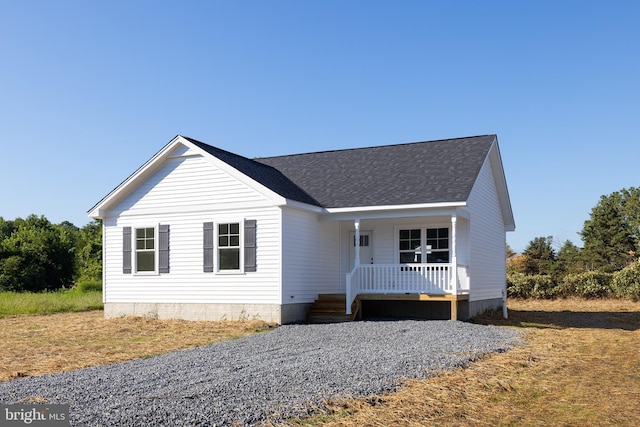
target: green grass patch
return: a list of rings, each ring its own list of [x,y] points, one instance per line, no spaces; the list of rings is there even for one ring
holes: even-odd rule
[[[98,291],[82,291],[78,289],[71,289],[52,292],[33,293],[23,292],[0,292],[0,318],[15,315],[42,315],[65,312],[77,312],[103,309],[102,296],[102,292]]]

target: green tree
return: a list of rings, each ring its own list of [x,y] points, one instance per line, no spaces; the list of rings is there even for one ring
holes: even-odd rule
[[[2,217],[0,217],[0,242],[1,244],[3,240],[8,237],[12,234],[14,228],[13,221],[7,221]]]
[[[615,192],[609,195],[603,195],[596,206],[592,210],[589,218],[585,223],[580,234],[584,243],[584,257],[591,268],[607,271],[616,271],[625,267],[638,249],[638,245],[640,241],[640,188],[631,188]]]
[[[4,235],[0,243],[0,289],[20,291],[39,291],[49,289],[58,289],[71,283],[74,271],[75,259],[74,233],[72,224],[53,225],[43,216],[39,217],[32,215],[24,220],[18,218],[13,222],[10,236]],[[9,228],[4,223],[3,228]]]
[[[557,271],[563,275],[580,273],[585,271],[580,248],[573,244],[570,240],[566,240],[558,252],[556,257],[557,263]]]
[[[537,237],[530,241],[523,252],[526,262],[523,263],[525,271],[521,271],[526,274],[552,274],[554,270],[554,264],[556,259],[556,255],[552,245],[552,236],[547,237]]]
[[[99,220],[95,220],[80,229],[78,238],[76,264],[76,276],[77,280],[90,281],[102,281],[102,222]]]

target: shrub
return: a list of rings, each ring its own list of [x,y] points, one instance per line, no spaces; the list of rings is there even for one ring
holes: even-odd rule
[[[564,296],[576,296],[584,298],[604,298],[610,296],[612,292],[611,288],[612,274],[598,271],[590,271],[582,273],[566,275],[563,281],[561,294]]]
[[[535,277],[534,284],[532,292],[532,297],[538,299],[544,299],[555,298],[557,293],[557,284],[552,276],[545,275],[532,276]]]
[[[559,289],[553,277],[549,275],[527,275],[520,273],[511,273],[507,275],[507,288],[508,296],[519,298],[531,298],[540,299],[553,298],[557,296]]]
[[[611,283],[611,287],[614,293],[617,297],[630,299],[636,301],[640,300],[640,261],[632,264],[613,274],[613,278]]]
[[[507,293],[508,297],[522,298],[526,298],[530,297],[532,287],[527,279],[529,277],[531,277],[521,273],[507,273]]]
[[[94,291],[101,292],[102,290],[102,283],[101,281],[93,280],[88,280],[84,281],[81,281],[77,283],[76,289],[80,292],[90,292]]]

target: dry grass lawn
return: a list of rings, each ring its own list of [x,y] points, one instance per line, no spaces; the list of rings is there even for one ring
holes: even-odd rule
[[[510,319],[504,320],[497,315],[476,319],[481,323],[519,328],[526,333],[527,343],[506,353],[489,355],[466,368],[444,373],[429,379],[409,381],[396,393],[343,402],[331,402],[330,409],[314,417],[290,421],[295,425],[352,426],[640,426],[640,303],[612,300],[558,300],[554,301],[510,301]],[[148,356],[250,334],[267,329],[270,325],[260,322],[203,322],[165,321],[143,318],[103,319],[101,311],[43,316],[19,316],[0,319],[0,380],[68,370]]]
[[[486,316],[477,322],[520,328],[526,331],[527,344],[506,353],[489,355],[466,368],[444,373],[431,379],[407,381],[404,387],[396,393],[345,402],[334,402],[329,411],[316,417],[293,421],[297,425],[353,426],[640,426],[640,304],[627,301],[578,300],[510,301],[510,319],[505,321],[496,316]]]
[[[146,357],[181,349],[196,347],[269,329],[270,325],[260,321],[216,322],[194,322],[175,320],[159,320],[141,317],[131,317],[104,319],[102,310],[85,312],[47,315],[29,315],[0,318],[0,381],[5,381],[13,378],[58,372]]]

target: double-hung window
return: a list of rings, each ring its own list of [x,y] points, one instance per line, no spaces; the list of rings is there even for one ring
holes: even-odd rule
[[[245,219],[241,221],[204,222],[203,227],[203,272],[232,273],[240,273],[253,272],[257,271],[256,254],[256,220]]]
[[[155,228],[151,227],[149,228],[137,228],[135,231],[136,247],[135,245],[136,272],[155,272]]]
[[[240,271],[241,267],[240,262],[240,236],[240,223],[222,223],[218,224],[218,266],[220,271]]]
[[[169,273],[169,225],[161,224],[156,227],[123,227],[123,274],[139,273],[141,274],[160,273]]]
[[[400,263],[422,263],[422,229],[405,229],[399,231],[399,253]]]
[[[449,228],[428,228],[426,231],[426,242],[427,248],[431,248],[429,253],[427,255],[427,263],[450,263],[449,240]]]
[[[442,228],[420,228],[402,229],[398,230],[398,255],[400,263],[450,263],[449,238],[449,230],[446,226]]]

